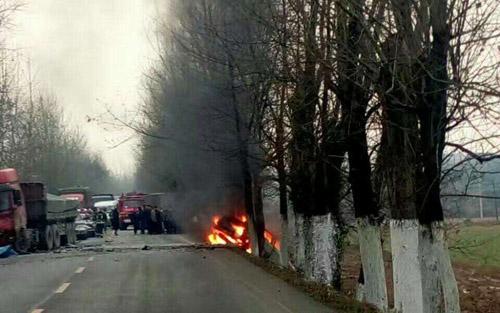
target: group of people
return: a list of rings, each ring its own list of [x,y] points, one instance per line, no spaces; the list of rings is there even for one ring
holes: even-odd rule
[[[163,225],[163,213],[158,207],[154,206],[145,206],[140,208],[137,212],[129,215],[134,228],[134,234],[140,231],[141,234],[145,234],[146,229],[149,234],[160,234],[164,232]]]
[[[147,233],[150,234],[161,234],[166,231],[168,233],[175,232],[175,226],[168,213],[165,215],[159,207],[147,205],[146,206],[140,207],[138,211],[129,215],[132,224],[134,229],[134,234],[138,233],[143,234]],[[119,212],[117,208],[112,211],[111,218],[111,225],[115,235],[118,235],[118,231],[120,228]]]

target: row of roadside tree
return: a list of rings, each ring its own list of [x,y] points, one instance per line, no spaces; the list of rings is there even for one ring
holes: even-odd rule
[[[455,166],[444,167],[447,161],[459,159],[486,162],[498,157],[500,110],[499,106],[498,3],[494,1],[419,0],[415,1],[383,0],[232,0],[170,1],[167,16],[160,16],[157,35],[158,61],[148,74],[142,124],[134,126],[143,136],[138,168],[138,183],[146,188],[184,193],[191,207],[212,205],[222,198],[238,194],[256,237],[254,253],[264,257],[263,187],[271,185],[276,188],[282,221],[282,263],[303,272],[307,279],[341,288],[341,268],[344,245],[349,226],[344,213],[354,214],[362,264],[362,299],[383,310],[389,308],[380,231],[381,223],[388,223],[390,230],[394,285],[394,307],[402,313],[438,312],[460,312],[459,295],[444,236],[444,214],[441,198],[442,180]]]

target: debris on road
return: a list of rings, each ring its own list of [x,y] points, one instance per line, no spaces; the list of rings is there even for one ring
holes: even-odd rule
[[[16,256],[17,254],[14,249],[13,249],[11,245],[6,245],[8,246],[4,246],[0,247],[0,258],[7,258],[12,256]]]

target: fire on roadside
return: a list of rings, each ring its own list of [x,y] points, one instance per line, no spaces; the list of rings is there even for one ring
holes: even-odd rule
[[[217,215],[212,218],[212,222],[210,232],[207,237],[209,243],[213,245],[232,245],[240,248],[248,253],[252,252],[250,240],[248,233],[248,217],[244,214],[237,214],[233,215],[229,215],[221,216]],[[274,249],[280,250],[280,245],[279,241],[275,239],[271,232],[265,229],[264,236],[266,242],[274,248]]]

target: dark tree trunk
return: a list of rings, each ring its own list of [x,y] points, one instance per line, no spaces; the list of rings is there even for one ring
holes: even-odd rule
[[[265,240],[264,236],[265,226],[265,221],[263,211],[262,185],[260,177],[254,177],[253,182],[254,205],[254,209],[252,217],[253,217],[253,223],[257,237],[259,251],[259,255],[263,256],[265,251],[264,250]]]
[[[277,170],[279,189],[280,213],[283,219],[287,220],[288,214],[287,180],[286,164],[285,161],[285,136],[284,125],[285,103],[285,87],[282,87],[280,104],[279,113],[278,119],[276,125],[276,140]]]
[[[252,172],[249,160],[249,142],[248,138],[249,134],[249,130],[244,128],[242,119],[239,108],[234,84],[235,76],[233,64],[231,56],[228,56],[229,62],[229,73],[231,93],[231,99],[234,117],[236,137],[238,148],[238,158],[240,165],[242,177],[244,200],[245,208],[248,218],[252,220],[256,235],[259,248],[259,253],[262,253],[262,249],[264,240],[264,227],[263,209],[262,205],[258,206],[255,206],[254,181],[252,176]],[[261,202],[261,194],[259,194]]]
[[[423,71],[424,94],[421,95],[421,101],[419,106],[420,134],[422,150],[422,164],[423,168],[422,177],[420,180],[418,206],[419,210],[419,219],[422,224],[429,225],[433,222],[444,220],[443,210],[440,198],[440,190],[442,158],[445,141],[445,130],[447,123],[446,117],[448,82],[447,63],[448,63],[447,56],[450,38],[448,27],[433,27],[433,43],[427,61],[423,63],[426,67]]]
[[[317,21],[318,3],[314,3],[304,29],[305,43],[305,61],[303,74],[293,98],[290,102],[292,112],[291,117],[292,142],[291,149],[292,160],[291,169],[291,186],[293,191],[291,197],[295,211],[301,214],[310,215],[315,214],[314,210],[316,201],[314,193],[316,161],[316,151],[317,145],[314,130],[315,113],[319,100],[319,84],[316,77],[316,65],[317,67],[315,34]]]

